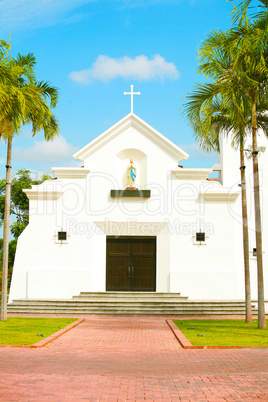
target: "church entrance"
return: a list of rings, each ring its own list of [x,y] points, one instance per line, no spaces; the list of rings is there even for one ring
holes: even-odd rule
[[[156,237],[128,237],[107,237],[106,276],[106,291],[156,291]]]

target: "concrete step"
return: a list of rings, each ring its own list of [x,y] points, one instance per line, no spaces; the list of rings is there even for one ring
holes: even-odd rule
[[[12,304],[9,304],[9,306],[15,305],[17,306],[22,305],[30,306],[39,305],[50,306],[48,305],[57,306],[71,306],[75,307],[92,306],[120,306],[118,305],[127,306],[132,306],[136,305],[143,306],[163,306],[172,307],[187,306],[196,307],[201,306],[214,307],[218,306],[227,308],[228,307],[233,308],[239,306],[243,308],[245,307],[245,301],[194,301],[188,300],[182,301],[166,300],[162,299],[158,300],[147,300],[145,301],[137,299],[135,300],[92,300],[50,300],[28,299],[21,299],[19,300],[14,300]]]
[[[218,314],[241,315],[245,315],[245,306],[241,303],[223,304],[203,303],[180,303],[179,305],[160,303],[162,304],[140,303],[126,303],[128,304],[120,303],[78,303],[55,303],[51,302],[46,304],[43,300],[42,303],[34,302],[28,303],[22,300],[20,304],[13,303],[8,306],[8,312],[35,314],[107,314],[133,314],[168,315],[199,315]],[[255,308],[253,312],[258,312]]]
[[[65,300],[22,299],[13,301],[8,307],[8,312],[26,314],[79,314],[83,315],[90,314],[121,315],[119,314],[140,315],[202,315],[217,314],[222,315],[226,314],[233,315],[245,315],[245,301],[231,300],[226,301],[218,300],[190,300],[186,297],[182,296],[178,293],[137,292],[81,292],[80,295],[75,296],[71,299]],[[256,308],[253,308],[253,313],[257,312]]]
[[[126,297],[128,298],[120,297],[122,298],[114,297],[110,297],[106,298],[105,296],[99,297],[85,297],[81,296],[83,297],[73,297],[72,301],[88,301],[93,302],[93,301],[97,302],[112,301],[121,301],[125,302],[132,301],[136,301],[138,300],[142,302],[146,302],[148,301],[155,302],[163,300],[163,299],[167,301],[173,302],[176,302],[185,301],[189,299],[186,297],[163,298],[159,297],[157,298],[153,298],[147,297],[145,298],[137,296],[135,297]]]
[[[129,308],[130,309],[140,308],[149,309],[171,309],[169,308],[178,309],[229,309],[244,309],[244,305],[233,305],[205,304],[193,304],[183,303],[179,304],[159,303],[154,304],[148,303],[149,304],[139,303],[126,304],[124,303],[92,303],[84,304],[86,303],[79,304],[67,303],[63,304],[47,303],[49,304],[41,303],[24,303],[18,304],[14,303],[7,306],[11,309],[14,308],[48,308],[46,309],[57,308],[62,309],[66,308],[81,309],[85,308],[90,309],[96,308],[109,309]]]
[[[189,297],[183,296],[179,293],[167,293],[145,292],[101,292],[97,293],[91,292],[81,292],[80,295],[73,296],[73,300],[106,300],[104,301],[111,300],[136,300],[138,299],[143,301],[150,300],[162,300],[162,299],[179,301],[180,300],[187,300]]]
[[[133,301],[96,301],[55,301],[47,300],[49,301],[41,300],[15,300],[13,303],[8,305],[10,307],[15,305],[18,306],[51,306],[74,307],[81,308],[87,306],[106,306],[110,307],[123,306],[142,306],[153,307],[157,306],[168,307],[185,307],[187,306],[191,308],[196,307],[211,307],[209,308],[218,307],[231,308],[240,307],[244,308],[245,303],[241,302],[197,302],[193,301],[177,302],[165,301],[165,300],[153,302],[154,301],[148,301],[144,302],[139,300]]]
[[[87,297],[91,298],[92,297],[101,297],[103,296],[107,298],[111,297],[122,298],[137,297],[139,296],[143,298],[150,297],[156,298],[159,297],[171,298],[174,297],[182,297],[180,293],[174,293],[152,292],[123,292],[125,291],[116,292],[109,291],[107,292],[80,292],[80,294],[72,297],[74,298]]]
[[[174,310],[170,311],[154,310],[155,311],[142,309],[129,311],[129,309],[116,311],[112,310],[104,311],[106,310],[78,310],[74,309],[66,310],[67,309],[59,310],[56,309],[49,311],[46,309],[34,310],[22,309],[20,310],[14,310],[8,311],[8,313],[23,314],[34,315],[32,314],[40,315],[44,314],[49,315],[83,315],[81,316],[90,315],[147,315],[154,316],[152,315],[167,316],[214,316],[224,315],[233,316],[244,316],[246,311],[242,310],[233,311],[219,310],[221,311],[205,310],[196,311],[190,310],[189,311],[183,310]]]

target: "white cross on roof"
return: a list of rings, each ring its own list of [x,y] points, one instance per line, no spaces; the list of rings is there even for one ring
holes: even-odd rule
[[[133,92],[133,89],[134,85],[131,85],[131,92],[124,92],[124,95],[131,95],[131,113],[133,113],[133,95],[139,95],[142,93],[138,92]]]

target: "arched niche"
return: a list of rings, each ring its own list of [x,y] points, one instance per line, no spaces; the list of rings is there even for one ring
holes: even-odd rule
[[[146,189],[147,181],[147,157],[145,153],[138,149],[131,148],[125,149],[120,151],[116,156],[116,169],[115,169],[117,181],[123,190],[128,186],[127,179],[127,170],[130,163],[130,159],[133,159],[135,168],[137,169],[137,175],[135,183],[137,188],[143,190],[141,189]]]

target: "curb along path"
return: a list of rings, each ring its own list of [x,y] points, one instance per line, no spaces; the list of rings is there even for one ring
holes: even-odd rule
[[[199,349],[183,350],[163,317],[86,317],[85,321],[43,348],[37,349],[20,349],[4,348],[0,350],[0,400],[32,401],[37,400],[84,400],[95,401],[103,400],[110,401],[140,401],[144,400],[157,401],[199,401],[268,400],[267,371],[268,349],[227,349],[221,350]]]

